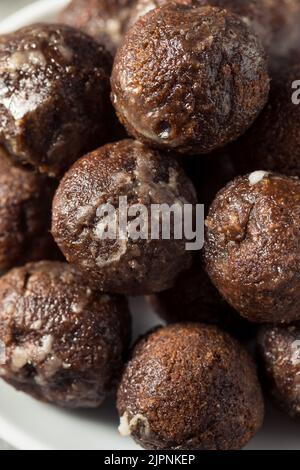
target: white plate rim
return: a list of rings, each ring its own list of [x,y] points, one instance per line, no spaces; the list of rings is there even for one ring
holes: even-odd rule
[[[36,21],[40,21],[41,16],[49,15],[49,17],[57,13],[61,9],[67,6],[70,0],[40,0],[35,2],[34,2],[19,10],[5,19],[0,23],[0,34],[5,34],[13,31],[27,24],[32,23]]]

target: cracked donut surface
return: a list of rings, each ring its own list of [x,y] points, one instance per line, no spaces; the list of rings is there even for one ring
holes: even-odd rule
[[[205,256],[207,270],[212,280],[225,299],[240,313],[251,321],[260,322],[288,323],[299,319],[300,295],[300,180],[295,177],[289,177],[263,171],[257,171],[248,175],[237,178],[218,193],[211,207],[206,223],[206,239]]]
[[[171,223],[170,239],[163,239],[161,228],[158,238],[152,237],[151,212],[152,205],[168,204],[170,208],[174,203],[181,207],[185,204],[196,204],[196,195],[194,186],[177,163],[176,159],[150,149],[137,141],[125,140],[113,144],[109,144],[82,158],[70,169],[62,180],[54,198],[52,232],[56,241],[69,262],[74,263],[86,271],[90,276],[92,282],[102,290],[130,295],[141,295],[161,291],[172,286],[177,274],[190,266],[192,255],[186,249],[186,238],[175,239],[174,230]],[[140,231],[144,230],[144,235],[134,239],[130,235],[130,225],[138,220],[138,214],[130,216],[129,210],[137,205],[142,205],[148,212],[141,212],[141,220]],[[101,207],[109,203],[114,210],[111,227],[116,227],[116,231],[111,232],[112,236],[102,237],[103,231],[109,221],[108,216],[101,214]],[[121,205],[119,197],[127,197],[126,225],[121,224],[120,213]],[[125,230],[125,238],[120,235],[120,228]]]

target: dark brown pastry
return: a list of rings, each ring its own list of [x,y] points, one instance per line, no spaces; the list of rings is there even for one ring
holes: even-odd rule
[[[194,322],[218,325],[231,333],[240,339],[248,339],[255,335],[256,329],[253,324],[249,323],[238,314],[221,296],[210,280],[202,265],[201,259],[197,256],[191,269],[187,270],[180,274],[172,288],[157,294],[148,297],[148,300],[160,317],[162,317],[167,323]]]
[[[114,55],[121,42],[126,29],[132,6],[135,4],[136,0],[73,0],[59,16],[59,22],[64,23],[82,30],[89,34],[101,43],[105,45],[110,52]]]
[[[267,389],[277,403],[293,417],[300,418],[300,324],[292,326],[269,326],[263,327],[260,333],[258,341],[259,350],[262,368],[266,379]]]
[[[109,101],[109,78],[111,63],[111,58],[104,48],[87,35],[67,26],[35,24],[3,37],[0,44],[0,142],[18,162],[29,164],[52,176],[60,175],[78,158],[88,151],[106,142],[106,123],[112,111]]]
[[[298,64],[291,65],[289,61],[280,61],[277,69],[273,74],[273,79],[271,83],[271,90],[269,100],[267,105],[250,130],[233,145],[233,152],[235,163],[241,173],[251,172],[257,169],[269,170],[279,172],[286,175],[300,176],[300,95],[299,91],[300,69],[300,54],[298,54],[299,60]]]
[[[0,273],[29,261],[37,261],[43,259],[58,259],[62,257],[50,233],[51,221],[51,206],[55,188],[53,181],[44,176],[38,175],[29,168],[14,164],[4,149],[0,147]]]
[[[175,0],[178,3],[198,7],[207,5],[227,9],[233,13],[239,15],[244,22],[254,31],[261,40],[267,51],[273,56],[284,56],[298,44],[300,39],[299,27],[300,13],[300,4],[299,0]],[[174,2],[174,0],[138,0],[136,4],[132,9],[128,26],[132,26],[139,18],[155,8],[163,6]]]
[[[44,401],[71,408],[99,406],[108,394],[113,391],[120,377],[125,352],[129,344],[130,332],[130,318],[125,298],[106,294],[94,290],[88,283],[86,276],[81,274],[78,269],[63,263],[40,262],[29,264],[22,268],[12,270],[0,280],[0,342],[4,347],[5,359],[0,368],[0,375],[7,382],[16,388]]]
[[[170,233],[170,240],[162,239],[161,230],[158,239],[151,237],[150,220],[144,233],[145,237],[134,240],[130,233],[131,224],[138,222],[138,217],[128,217],[127,226],[125,221],[125,237],[121,238],[119,220],[111,219],[116,222],[116,230],[108,228],[107,233],[112,233],[113,239],[102,237],[108,223],[108,216],[99,211],[103,204],[109,204],[118,211],[120,207],[120,197],[126,196],[128,208],[134,205],[144,205],[151,217],[151,204],[162,204],[187,203],[194,204],[196,200],[194,187],[174,159],[149,149],[142,144],[132,140],[125,140],[114,144],[109,144],[82,158],[69,170],[61,182],[54,199],[52,232],[56,241],[69,262],[76,264],[86,271],[98,287],[106,291],[134,295],[151,294],[171,287],[177,275],[191,264],[191,252],[186,251],[186,239],[175,239],[173,229]]]
[[[112,77],[112,100],[121,121],[131,135],[153,147],[185,153],[198,154],[208,153],[223,146],[239,137],[252,123],[267,101],[269,89],[269,81],[264,51],[258,39],[240,18],[224,10],[210,7],[194,8],[182,5],[171,4],[151,11],[140,19],[127,34],[116,56]]]
[[[118,392],[118,409],[121,419],[119,430],[123,435],[130,435],[145,448],[159,450],[230,450],[242,448],[255,434],[262,424],[264,413],[263,399],[254,364],[251,358],[238,342],[214,326],[187,323],[173,325],[156,330],[139,341],[135,347],[130,360],[126,367]]]
[[[261,171],[257,171],[236,179],[219,192],[212,205],[206,223],[207,227],[205,257],[208,272],[213,282],[225,299],[242,315],[247,319],[254,322],[288,323],[300,319],[300,179]]]

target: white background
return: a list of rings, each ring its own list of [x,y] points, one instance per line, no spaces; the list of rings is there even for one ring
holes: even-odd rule
[[[4,19],[4,18],[20,8],[30,3],[32,3],[32,0],[0,0],[0,20]]]

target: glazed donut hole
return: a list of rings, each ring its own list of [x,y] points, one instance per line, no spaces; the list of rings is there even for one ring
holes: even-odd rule
[[[146,449],[165,450],[197,449],[202,450],[234,450],[242,448],[260,428],[264,414],[264,403],[254,364],[251,358],[239,343],[216,327],[196,323],[173,324],[148,334],[137,342],[125,369],[119,389],[117,402],[120,418],[120,432],[125,435],[130,435]]]
[[[259,40],[248,26],[237,16],[225,10],[208,6],[199,8],[173,3],[148,12],[129,30],[115,58],[111,81],[112,87],[112,100],[120,120],[126,128],[129,134],[151,147],[186,154],[207,154],[235,140],[248,129],[266,103],[269,91],[269,79],[265,52]]]
[[[131,322],[126,300],[122,297],[108,295],[92,289],[83,274],[66,263],[51,262],[30,263],[21,268],[14,269],[0,279],[0,324],[1,340],[5,347],[6,355],[5,362],[0,366],[0,377],[16,388],[44,401],[68,408],[97,408],[115,388],[120,376],[126,351],[129,345]]]
[[[104,221],[98,209],[109,200],[117,212],[120,208],[120,197],[126,197],[129,205],[141,205],[148,210],[147,221],[153,205],[166,203],[170,206],[196,203],[196,194],[192,183],[187,177],[174,158],[159,153],[134,140],[125,140],[113,144],[109,144],[82,158],[70,169],[60,183],[54,199],[53,212],[52,234],[67,260],[87,272],[91,280],[101,290],[128,295],[144,295],[159,292],[172,286],[177,275],[189,267],[192,260],[191,252],[186,251],[186,238],[176,239],[174,232],[170,233],[170,239],[165,239],[160,235],[157,240],[149,235],[136,240],[130,236],[123,240],[118,229],[114,240],[102,238],[98,235]],[[125,227],[129,234],[131,218]]]
[[[109,80],[111,65],[111,57],[102,45],[95,42],[92,38],[76,29],[63,25],[48,25],[36,24],[21,29],[13,33],[2,36],[0,43],[0,79],[2,86],[0,101],[0,142],[18,163],[31,165],[36,169],[51,176],[60,177],[74,161],[88,151],[106,142],[106,122],[112,112],[109,96]]]
[[[300,218],[300,179],[260,170],[235,179],[218,193],[210,209],[206,224],[206,239],[205,252],[206,268],[214,284],[229,304],[248,320],[259,323],[289,323],[300,319]]]

